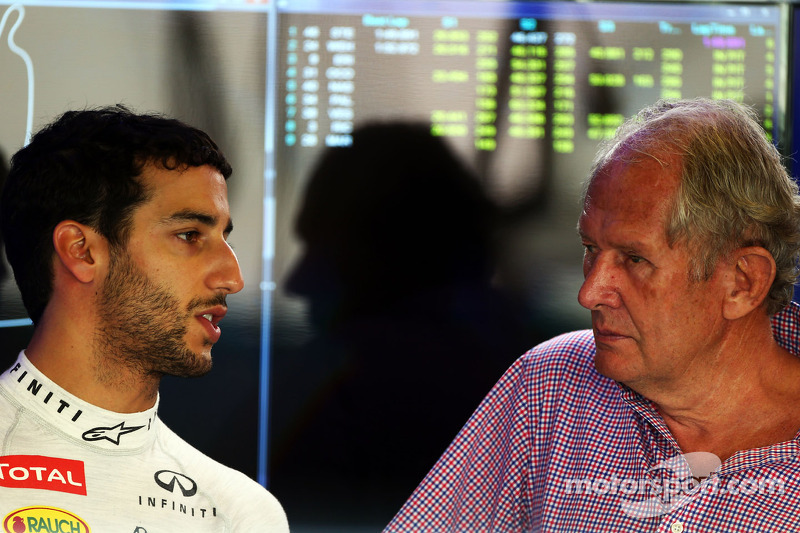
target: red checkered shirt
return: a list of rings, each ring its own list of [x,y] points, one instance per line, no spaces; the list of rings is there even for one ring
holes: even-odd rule
[[[736,453],[702,481],[694,480],[680,449],[651,401],[597,373],[593,364],[595,347],[591,330],[568,333],[537,346],[514,363],[487,396],[458,435],[384,532],[643,532],[779,532],[800,531],[800,432],[792,441]],[[800,356],[800,307],[793,303],[772,320],[774,334],[782,346]]]

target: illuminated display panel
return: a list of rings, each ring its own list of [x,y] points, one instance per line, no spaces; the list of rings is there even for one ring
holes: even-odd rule
[[[632,95],[634,100],[616,110],[619,115],[656,99],[707,96],[745,101],[756,106],[765,116],[764,128],[776,135],[775,111],[780,79],[779,8],[768,6],[708,6],[680,4],[520,3],[434,2],[428,13],[423,3],[407,2],[402,11],[390,10],[398,4],[343,2],[280,2],[280,72],[286,78],[279,101],[285,103],[282,146],[346,145],[353,121],[382,116],[422,117],[432,122],[435,134],[469,139],[476,150],[495,150],[501,138],[547,140],[554,153],[573,154],[576,142],[593,144],[621,119],[607,116],[608,108]]]
[[[416,2],[299,1],[278,3],[270,54],[275,70],[275,82],[268,85],[275,116],[268,137],[269,184],[274,193],[275,240],[269,242],[269,278],[281,284],[297,252],[292,232],[293,216],[312,165],[326,147],[348,145],[355,127],[377,120],[414,120],[430,124],[432,132],[445,138],[478,174],[494,200],[513,213],[526,213],[546,200],[551,210],[541,231],[558,232],[566,243],[572,240],[576,206],[574,199],[599,142],[610,135],[625,117],[660,98],[716,97],[733,99],[752,105],[761,113],[764,128],[777,143],[783,134],[786,78],[782,6],[633,3],[505,2]],[[572,314],[577,304],[558,300],[556,313]],[[581,275],[577,261],[563,275],[572,275],[571,287]],[[570,253],[573,259],[581,253],[577,245]],[[532,245],[522,244],[521,254]]]

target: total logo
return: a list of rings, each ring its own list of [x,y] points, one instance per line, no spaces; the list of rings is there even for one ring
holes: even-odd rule
[[[72,513],[61,509],[50,507],[25,507],[12,512],[5,517],[2,524],[4,533],[87,533],[91,531],[88,525],[83,519]]]
[[[14,455],[12,456],[0,456],[0,487],[37,489],[63,492],[81,495],[87,495],[84,462],[78,460],[32,455]]]

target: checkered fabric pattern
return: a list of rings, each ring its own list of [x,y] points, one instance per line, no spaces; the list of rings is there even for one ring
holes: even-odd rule
[[[800,433],[791,441],[735,454],[702,482],[694,480],[677,444],[651,402],[631,390],[597,374],[593,364],[595,348],[591,330],[568,333],[537,346],[514,363],[476,410],[472,417],[386,529],[384,533],[439,532],[668,532],[779,532],[800,531]],[[772,319],[777,342],[800,356],[800,307],[794,304]]]

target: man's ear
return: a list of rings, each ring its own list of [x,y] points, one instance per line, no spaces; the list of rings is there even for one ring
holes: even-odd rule
[[[105,238],[88,226],[72,220],[64,220],[55,227],[53,233],[54,248],[58,259],[65,269],[71,273],[78,281],[85,283],[93,281],[97,275],[98,265],[98,260],[103,258],[107,249],[107,243]]]
[[[733,271],[733,281],[729,292],[727,293],[723,311],[726,318],[731,319],[741,318],[762,305],[766,299],[776,276],[776,265],[773,256],[765,248],[757,246],[751,246],[735,250],[730,258],[732,260],[729,264]]]

